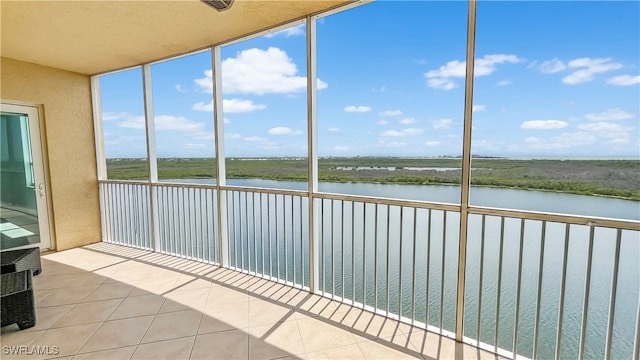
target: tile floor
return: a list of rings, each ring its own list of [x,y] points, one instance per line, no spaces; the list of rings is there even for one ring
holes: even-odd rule
[[[1,330],[2,359],[38,359],[42,358],[87,359],[403,359],[497,359],[495,355],[383,317],[287,286],[230,270],[147,251],[103,243],[99,243],[81,248],[43,255],[43,273],[34,278],[37,318],[36,327],[21,331],[13,324]]]

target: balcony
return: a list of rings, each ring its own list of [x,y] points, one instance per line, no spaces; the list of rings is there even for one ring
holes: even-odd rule
[[[43,255],[43,273],[35,278],[37,316],[38,320],[36,327],[22,331],[10,327],[2,328],[3,358],[36,358],[27,353],[79,359],[102,358],[160,359],[216,359],[331,358],[365,359],[418,358],[497,358],[492,354],[407,324],[294,287],[237,271],[201,262],[134,248],[104,243]]]

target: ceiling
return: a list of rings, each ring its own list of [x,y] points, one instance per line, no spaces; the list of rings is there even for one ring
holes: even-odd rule
[[[84,74],[95,74],[128,67],[185,53],[236,38],[352,2],[352,0],[236,0],[230,9],[220,12],[197,0],[153,1],[102,1],[98,0],[54,1],[8,1],[1,2],[1,56]]]

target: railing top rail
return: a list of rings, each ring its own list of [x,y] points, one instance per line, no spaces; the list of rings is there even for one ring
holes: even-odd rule
[[[631,230],[640,231],[640,221],[620,219],[594,217],[577,215],[554,213],[539,212],[533,211],[513,210],[484,207],[477,207],[473,206],[469,208],[469,214],[497,216],[530,220],[534,220],[583,225],[612,228],[627,230]]]
[[[215,184],[192,183],[187,183],[165,182],[154,182],[151,186],[158,187],[169,187],[186,188],[209,189],[216,190],[217,188]]]
[[[398,206],[403,206],[428,209],[460,212],[460,205],[444,203],[430,202],[388,198],[369,196],[347,195],[343,194],[325,193],[320,192],[318,193],[314,193],[314,197],[323,199],[344,200],[348,201]]]
[[[98,180],[99,185],[100,184],[116,184],[135,185],[149,185],[149,182],[145,180]]]
[[[250,192],[263,193],[283,195],[288,195],[304,197],[308,197],[308,191],[294,190],[281,189],[269,188],[251,187],[243,186],[225,185],[220,187],[221,190],[232,191],[239,191]]]

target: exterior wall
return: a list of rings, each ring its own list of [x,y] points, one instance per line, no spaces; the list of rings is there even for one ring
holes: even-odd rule
[[[50,215],[52,223],[52,247],[59,251],[101,241],[100,214],[91,100],[90,80],[88,76],[15,60],[2,57],[0,64],[0,98],[7,101],[11,100],[26,103],[41,105],[41,133],[45,140],[43,146],[45,166],[49,174]]]

